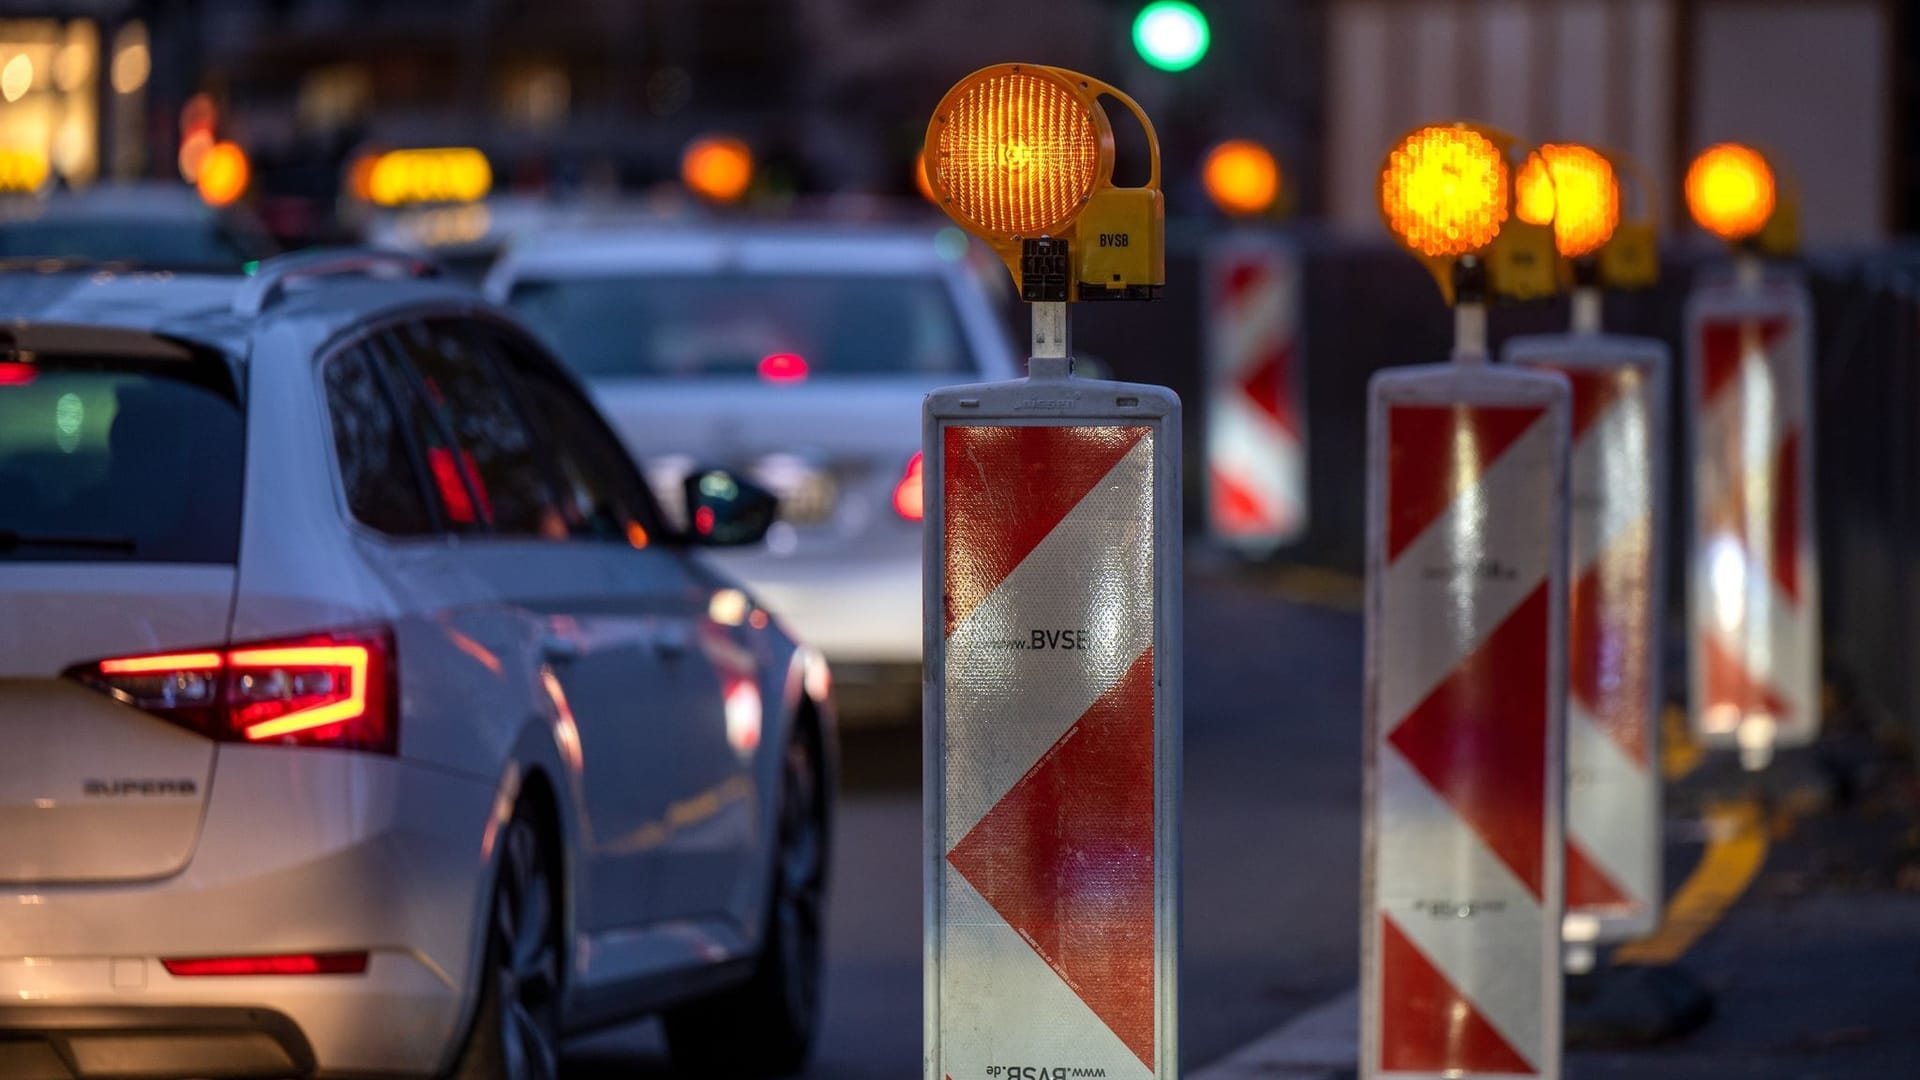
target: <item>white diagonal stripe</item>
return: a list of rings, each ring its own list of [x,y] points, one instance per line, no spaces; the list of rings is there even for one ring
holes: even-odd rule
[[[1655,895],[1660,851],[1656,840],[1660,831],[1657,778],[1623,751],[1576,698],[1569,697],[1567,708],[1568,822],[1569,832],[1596,864],[1639,905],[1658,905],[1659,897]]]
[[[1106,1024],[954,868],[944,866],[945,891],[943,964],[941,970],[942,1075],[986,1078],[988,1068],[1012,1065],[1099,1068],[1116,1080],[1152,1080],[1153,1074]]]
[[[1384,570],[1382,624],[1411,631],[1391,634],[1387,661],[1379,669],[1379,712],[1383,731],[1389,731],[1453,671],[1547,576],[1553,543],[1552,524],[1554,428],[1544,408],[1539,419],[1494,462],[1490,468]],[[1488,528],[1490,522],[1502,523],[1498,530]]]
[[[1376,902],[1510,1044],[1536,1066],[1544,1057],[1541,1003],[1546,992],[1544,967],[1499,962],[1502,957],[1540,957],[1547,928],[1542,907],[1527,887],[1396,750],[1384,744],[1379,748],[1378,817],[1394,826],[1377,832]],[[1547,870],[1553,871],[1561,862],[1548,851]],[[1557,961],[1557,950],[1548,950],[1550,959]]]
[[[949,851],[1152,644],[1154,578],[1152,437],[1143,437],[1055,528],[956,628],[946,641],[946,846]],[[1036,650],[1029,647],[1034,630],[1083,632],[1085,648]],[[982,520],[976,527],[992,530],[997,523]]]

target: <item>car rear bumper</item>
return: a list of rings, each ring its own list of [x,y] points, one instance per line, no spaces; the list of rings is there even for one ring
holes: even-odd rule
[[[0,1006],[0,1075],[16,1080],[91,1080],[95,1078],[158,1075],[233,1078],[265,1078],[312,1075],[317,1067],[313,1051],[300,1029],[285,1015],[269,1009],[230,1008],[72,1007]]]
[[[842,665],[919,665],[922,651],[922,586],[920,560],[916,549],[904,558],[896,556],[859,564],[782,561],[763,556],[723,564],[750,586],[759,601],[776,613],[797,639],[821,651],[839,674]]]
[[[0,1032],[40,1032],[26,1042],[56,1046],[47,1031],[75,1030],[70,1017],[121,1018],[154,1035],[155,1063],[230,1052],[278,1075],[272,1048],[279,1045],[302,1074],[430,1075],[443,1066],[466,1017],[476,913],[486,881],[484,845],[494,792],[482,782],[386,757],[308,749],[222,746],[195,855],[185,870],[165,880],[86,886],[10,885],[0,889],[0,1002],[9,1002]],[[369,957],[364,974],[177,977],[167,972],[163,959],[324,953],[365,952]],[[231,1020],[255,1013],[277,1016],[262,1026],[210,1024],[179,1037],[163,1034],[175,1018],[205,1013]],[[92,1029],[79,1044],[108,1054],[139,1046],[105,1030]],[[257,1074],[168,1067],[139,1071],[142,1080]],[[86,1061],[69,1056],[69,1071]]]

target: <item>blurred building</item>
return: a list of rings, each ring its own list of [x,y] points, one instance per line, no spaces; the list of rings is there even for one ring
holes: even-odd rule
[[[1668,223],[1684,220],[1676,184],[1691,155],[1711,141],[1752,142],[1777,155],[1801,190],[1803,232],[1809,245],[1869,244],[1912,222],[1898,195],[1913,135],[1896,124],[1901,71],[1913,71],[1895,32],[1902,5],[1876,0],[1475,0],[1463,3],[1410,0],[1334,0],[1328,17],[1329,213],[1340,224],[1374,230],[1373,181],[1383,149],[1402,130],[1433,119],[1472,116],[1533,139],[1585,141],[1626,151],[1665,187],[1660,214]]]

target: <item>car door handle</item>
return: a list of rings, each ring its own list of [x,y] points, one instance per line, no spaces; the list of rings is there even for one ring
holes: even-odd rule
[[[652,647],[657,654],[668,659],[676,659],[686,654],[691,646],[687,631],[682,627],[668,626],[660,629],[651,637]]]
[[[581,653],[581,648],[578,642],[573,639],[555,636],[544,637],[541,643],[541,651],[546,660],[552,663],[569,663],[577,659]]]

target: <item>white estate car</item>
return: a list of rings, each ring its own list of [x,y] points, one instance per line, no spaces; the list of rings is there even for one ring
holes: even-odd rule
[[[368,1075],[551,1079],[563,1035],[662,1011],[673,1055],[690,1075],[782,1075],[803,1065],[815,1026],[834,729],[825,666],[689,547],[753,541],[772,518],[771,496],[717,469],[689,478],[696,528],[684,535],[662,524],[641,475],[578,387],[514,321],[470,292],[414,278],[415,264],[370,253],[323,253],[269,260],[253,278],[111,273],[0,276],[0,1070],[30,1080]]]
[[[1016,377],[1017,363],[960,231],[895,227],[663,224],[529,234],[508,249],[487,280],[488,293],[514,309],[585,382],[669,505],[685,474],[717,464],[751,477],[781,497],[781,517],[760,549],[724,554],[718,562],[746,582],[832,663],[840,700],[848,714],[895,714],[918,707],[921,636],[920,450],[922,397],[939,386]]]

